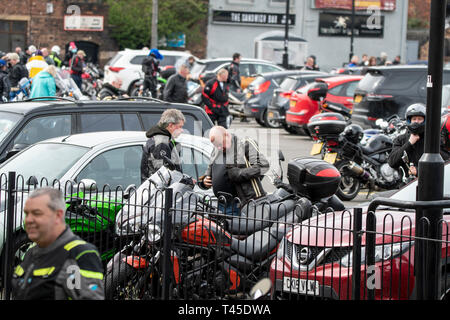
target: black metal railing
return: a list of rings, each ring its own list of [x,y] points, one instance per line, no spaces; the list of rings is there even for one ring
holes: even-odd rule
[[[412,209],[433,207],[450,208],[450,201],[400,203],[387,199],[376,199],[365,209],[360,208],[338,212],[328,209],[320,212],[314,207],[305,207],[301,201],[291,201],[292,206],[285,203],[269,203],[269,199],[258,199],[242,207],[240,216],[228,216],[218,207],[227,205],[225,200],[197,194],[191,190],[180,192],[174,189],[156,189],[150,184],[147,190],[111,190],[107,185],[100,189],[90,185],[41,181],[32,183],[13,173],[0,176],[0,197],[1,299],[11,299],[11,279],[15,266],[19,265],[30,244],[23,227],[23,210],[28,194],[35,188],[50,185],[63,191],[67,207],[66,222],[77,235],[97,246],[103,261],[106,299],[245,299],[252,286],[262,278],[270,278],[272,283],[271,299],[310,300],[326,299],[341,300],[380,299],[402,300],[415,299],[421,296],[417,291],[417,264],[427,261],[416,261],[416,250],[418,243],[434,243],[441,248],[442,271],[439,292],[440,297],[450,286],[448,266],[450,262],[448,219],[446,214],[438,227],[442,229],[442,239],[431,239],[426,236],[416,237],[415,212],[394,210],[392,208]],[[388,205],[390,209],[382,208],[376,211],[379,205]],[[430,229],[432,225],[426,225],[424,230]]]

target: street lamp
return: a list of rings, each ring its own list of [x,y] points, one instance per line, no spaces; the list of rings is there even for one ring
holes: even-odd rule
[[[289,33],[289,11],[290,1],[288,0],[286,0],[286,10],[285,29],[284,49],[283,60],[283,67],[287,69],[288,69],[289,65],[288,53]]]

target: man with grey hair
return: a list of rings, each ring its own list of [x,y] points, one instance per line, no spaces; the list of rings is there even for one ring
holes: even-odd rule
[[[95,300],[104,299],[103,278],[103,269],[99,253],[95,246],[83,240],[74,234],[65,222],[65,203],[61,190],[45,187],[32,192],[25,203],[24,210],[24,226],[29,239],[37,244],[27,251],[23,260],[15,269],[12,280],[13,294],[15,300]]]
[[[177,73],[169,77],[169,78],[163,92],[163,100],[170,102],[179,103],[187,103],[188,97],[186,81],[189,79],[189,69],[187,65],[181,64],[179,68]]]
[[[25,77],[26,78],[28,78],[28,71],[26,67],[22,64],[20,62],[20,58],[18,54],[16,53],[9,53],[8,56],[10,66],[9,77],[10,83],[12,88],[16,88],[17,89],[13,91],[17,91],[18,84],[21,79]]]
[[[102,88],[97,95],[98,100],[113,100],[121,98],[126,98],[130,97],[126,94],[126,92],[120,89],[122,85],[122,80],[119,76],[115,75],[113,75],[110,81],[110,83],[106,82],[104,83]]]
[[[157,125],[151,128],[146,132],[146,136],[149,138],[144,148],[144,149],[141,161],[141,181],[144,182],[163,165],[165,155],[176,164],[177,170],[181,171],[180,151],[180,147],[174,140],[182,133],[185,120],[185,118],[181,111],[176,109],[169,109],[164,111]]]

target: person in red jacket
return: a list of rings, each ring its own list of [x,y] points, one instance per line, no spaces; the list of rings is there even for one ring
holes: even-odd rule
[[[227,118],[229,114],[228,108],[229,92],[228,75],[228,71],[224,68],[219,70],[215,79],[214,78],[206,82],[205,86],[202,93],[202,99],[204,106],[206,112],[214,124],[227,128]]]
[[[71,76],[72,78],[79,88],[81,91],[82,83],[82,76],[84,65],[84,59],[86,55],[84,51],[82,50],[78,50],[76,55],[72,58],[70,66],[70,70]]]

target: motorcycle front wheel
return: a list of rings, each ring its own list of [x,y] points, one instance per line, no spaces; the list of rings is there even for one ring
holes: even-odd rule
[[[360,190],[361,186],[360,180],[350,174],[348,167],[350,165],[348,161],[339,161],[334,165],[339,171],[341,175],[341,181],[337,190],[336,195],[343,201],[350,201],[354,199],[358,194]]]

